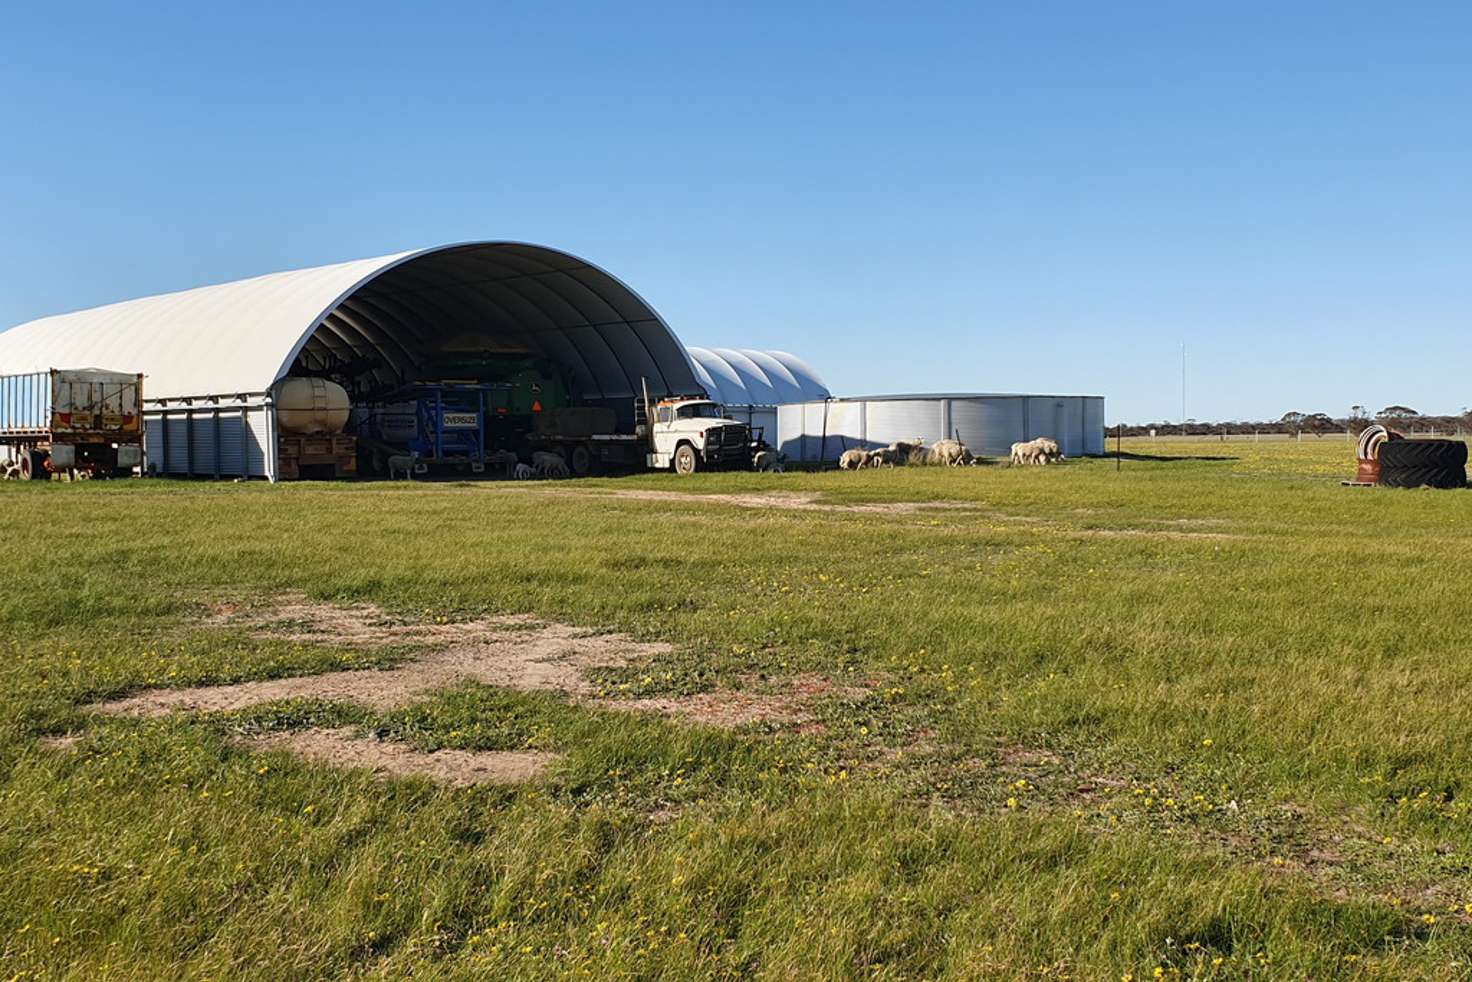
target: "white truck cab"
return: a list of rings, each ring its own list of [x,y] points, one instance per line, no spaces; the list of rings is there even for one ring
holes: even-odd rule
[[[732,468],[750,469],[753,452],[750,427],[746,424],[726,417],[721,405],[706,399],[668,399],[657,402],[650,420],[650,450],[648,454],[648,466],[653,469],[673,468],[679,474],[689,474],[701,469]]]

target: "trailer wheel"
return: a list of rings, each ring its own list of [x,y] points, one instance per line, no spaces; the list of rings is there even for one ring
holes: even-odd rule
[[[682,475],[694,474],[698,468],[698,457],[690,444],[681,444],[675,451],[673,462],[675,472]]]
[[[22,452],[20,463],[20,470],[21,478],[25,480],[44,480],[49,478],[49,474],[45,467],[45,454],[35,450],[26,450]]]
[[[589,447],[580,444],[573,447],[570,453],[569,462],[572,473],[578,477],[587,477],[593,470],[593,457]]]

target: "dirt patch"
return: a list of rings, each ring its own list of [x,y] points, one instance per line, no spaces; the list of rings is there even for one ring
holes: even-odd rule
[[[625,710],[651,712],[682,717],[709,726],[733,728],[755,723],[783,725],[822,726],[814,722],[812,704],[816,699],[830,695],[856,700],[867,694],[869,689],[853,686],[839,686],[823,676],[806,674],[782,681],[781,690],[776,692],[747,691],[727,688],[685,696],[603,701],[602,705]],[[760,684],[756,679],[750,679],[754,687]]]
[[[760,692],[760,682],[752,679],[753,691],[726,689],[689,695],[639,699],[603,698],[603,687],[586,676],[587,671],[644,662],[674,650],[666,644],[638,642],[625,635],[602,633],[515,616],[451,623],[423,623],[391,616],[373,604],[336,607],[291,594],[270,604],[211,603],[206,620],[213,625],[239,627],[257,636],[342,645],[362,650],[403,645],[424,650],[396,668],[343,670],[314,675],[213,686],[151,690],[97,705],[96,710],[115,715],[154,717],[176,712],[229,712],[279,700],[306,699],[347,702],[383,711],[410,704],[438,690],[466,681],[523,691],[552,691],[603,708],[670,715],[709,725],[731,728],[758,722],[781,724],[808,722],[811,701],[834,692],[861,698],[863,689],[838,689],[820,676],[798,676],[777,692]]]
[[[181,689],[153,690],[98,705],[97,710],[116,715],[157,716],[176,711],[224,712],[284,699],[318,699],[349,702],[377,709],[390,709],[409,704],[435,690],[466,681],[526,691],[556,691],[586,699],[597,689],[583,674],[586,669],[622,666],[670,652],[669,645],[638,642],[624,635],[594,632],[523,617],[508,617],[456,623],[415,623],[393,618],[371,605],[336,607],[289,596],[276,605],[245,608],[216,606],[213,616],[216,623],[242,626],[255,635],[368,648],[407,644],[429,650],[396,668],[339,671],[309,676]]]
[[[542,777],[557,755],[540,752],[518,751],[476,752],[446,749],[433,752],[420,751],[405,744],[355,735],[351,729],[314,729],[264,734],[237,741],[257,750],[285,750],[305,759],[338,767],[370,770],[379,778],[408,777],[426,777],[442,783],[460,787],[481,784],[512,784],[528,782]]]
[[[461,622],[427,621],[393,616],[372,604],[339,606],[313,601],[299,594],[287,594],[264,603],[247,604],[224,602],[206,604],[205,623],[214,626],[238,626],[255,635],[305,643],[337,643],[353,647],[381,647],[395,645],[431,646],[455,644],[483,637],[497,637],[518,629],[529,629],[545,626],[533,618],[521,614]]]
[[[948,501],[863,503],[847,504],[823,501],[817,492],[780,492],[697,494],[649,489],[626,489],[606,491],[542,491],[546,493],[584,497],[656,501],[678,501],[690,503],[713,502],[748,508],[822,512],[905,515],[934,510],[976,510],[976,506],[965,502]]]
[[[753,723],[768,723],[785,724],[802,722],[811,718],[804,704],[794,696],[753,694],[724,689],[710,692],[678,697],[607,701],[603,705],[618,709],[678,716],[707,725],[728,728],[734,728]]]

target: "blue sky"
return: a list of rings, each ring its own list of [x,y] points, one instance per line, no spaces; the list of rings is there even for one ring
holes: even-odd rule
[[[144,294],[459,240],[502,237],[554,245],[600,263],[642,293],[688,343],[791,349],[813,363],[837,393],[944,390],[1104,393],[1112,421],[1180,418],[1180,342],[1190,349],[1189,415],[1199,418],[1261,417],[1401,402],[1432,413],[1472,406],[1472,6],[1366,4],[652,5],[568,4],[12,4],[0,43],[0,325]]]

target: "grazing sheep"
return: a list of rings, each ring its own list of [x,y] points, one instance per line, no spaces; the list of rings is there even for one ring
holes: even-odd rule
[[[419,455],[416,451],[408,454],[395,454],[387,457],[387,466],[390,480],[395,479],[398,472],[402,471],[406,480],[412,480],[414,472],[418,465]]]
[[[871,455],[869,451],[858,449],[851,449],[843,452],[839,459],[839,468],[843,470],[855,470],[860,469],[868,465]]]
[[[773,450],[761,450],[753,457],[753,469],[762,472],[784,473],[782,455]]]
[[[555,453],[544,451],[534,451],[532,455],[532,467],[540,477],[549,478],[570,478],[570,471],[563,457]]]
[[[514,480],[528,480],[533,479],[536,475],[535,470],[529,465],[519,462],[514,466],[513,473]]]
[[[868,464],[869,467],[877,468],[884,467],[893,467],[902,462],[900,454],[892,448],[886,447],[871,452]]]
[[[893,452],[896,466],[908,464],[918,464],[924,462],[923,457],[927,450],[921,438],[917,437],[911,441],[894,441],[887,449]]]
[[[928,459],[929,463],[940,466],[959,466],[971,463],[975,458],[960,440],[944,439],[936,443],[931,449]]]
[[[1063,457],[1057,442],[1047,437],[1041,437],[1027,442],[1014,443],[1011,448],[1011,464],[1035,464],[1044,465]]]

